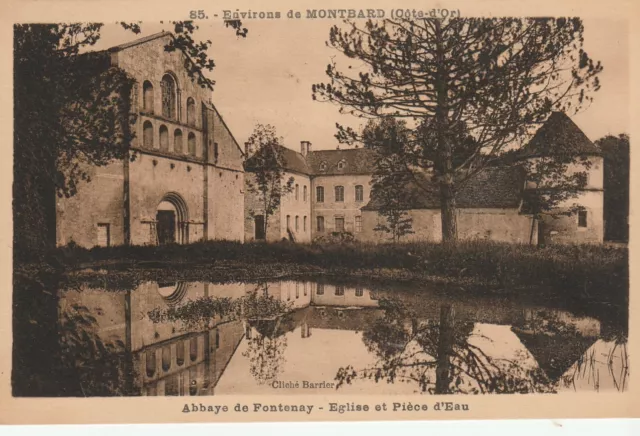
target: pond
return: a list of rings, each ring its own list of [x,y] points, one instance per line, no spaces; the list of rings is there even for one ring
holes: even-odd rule
[[[14,396],[132,396],[259,394],[391,394],[430,393],[567,393],[579,391],[625,391],[628,383],[627,339],[620,329],[594,318],[539,306],[515,298],[458,296],[439,292],[433,284],[378,284],[363,280],[340,281],[311,277],[247,283],[171,282],[146,281],[126,290],[105,290],[94,282],[43,293],[44,298],[22,298],[24,321],[14,321]]]

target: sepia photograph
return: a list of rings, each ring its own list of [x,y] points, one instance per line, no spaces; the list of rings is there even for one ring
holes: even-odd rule
[[[627,395],[631,377],[629,344],[630,134],[630,22],[624,18],[588,15],[467,16],[464,9],[378,7],[358,9],[268,8],[226,9],[226,5],[182,12],[183,21],[92,20],[18,21],[12,22],[13,129],[12,194],[12,275],[10,396],[28,398],[173,397],[175,413],[205,412],[214,419],[226,396],[245,396],[246,412],[258,417],[287,411],[311,420],[319,410],[342,416],[367,412],[374,405],[351,401],[350,396],[388,398],[383,411],[470,411],[466,398],[498,394],[558,398],[567,404],[584,395]],[[317,404],[296,400],[297,396],[329,400]]]

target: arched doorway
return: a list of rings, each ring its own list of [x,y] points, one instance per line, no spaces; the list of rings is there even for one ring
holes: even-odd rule
[[[188,224],[188,212],[186,204],[183,198],[178,193],[168,193],[163,197],[156,210],[156,227],[158,244],[180,243],[181,244],[188,243],[188,237],[189,233]]]

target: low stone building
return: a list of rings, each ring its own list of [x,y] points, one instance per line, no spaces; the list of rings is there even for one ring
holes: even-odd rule
[[[459,191],[456,198],[458,235],[459,239],[483,239],[503,242],[524,243],[603,243],[603,163],[599,150],[565,113],[555,112],[522,150],[513,154],[510,165],[490,167],[471,178]],[[381,199],[371,197],[371,180],[375,165],[375,157],[371,149],[324,150],[312,151],[310,143],[302,141],[300,153],[284,147],[287,177],[294,176],[296,185],[311,187],[310,196],[290,194],[283,199],[281,207],[270,220],[268,236],[256,231],[256,220],[261,220],[261,212],[254,194],[245,195],[245,240],[265,239],[270,241],[287,239],[304,242],[328,235],[350,233],[355,239],[373,242],[389,241],[389,235],[374,229],[386,219],[379,214]],[[586,185],[573,195],[556,205],[556,212],[562,212],[578,206],[582,209],[569,215],[539,216],[533,213],[527,200],[535,189],[522,164],[544,158],[553,158],[557,152],[575,159],[577,163],[568,165],[567,172],[585,172],[587,176]],[[413,233],[403,236],[404,241],[440,241],[442,236],[439,193],[436,186],[426,192],[413,185],[405,188],[414,191],[413,202],[407,213],[412,220]],[[296,227],[294,217],[302,217],[304,223]],[[425,175],[425,186],[430,183]],[[308,226],[307,217],[312,217]],[[589,162],[584,167],[582,161]]]
[[[115,161],[103,167],[89,167],[91,182],[82,184],[74,197],[58,199],[56,210],[56,245],[65,245],[72,242],[85,247],[117,245],[151,245],[175,242],[184,243],[214,239],[243,240],[244,186],[243,153],[218,111],[210,100],[210,91],[199,86],[185,69],[185,55],[179,50],[168,52],[164,48],[173,36],[166,31],[94,54],[104,58],[108,67],[118,67],[136,80],[131,97],[132,112],[138,116],[133,129],[137,135],[130,147],[129,159]]]

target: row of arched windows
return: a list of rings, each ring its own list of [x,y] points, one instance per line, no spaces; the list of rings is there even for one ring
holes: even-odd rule
[[[180,121],[182,117],[179,108],[179,94],[175,78],[170,74],[165,74],[162,79],[160,84],[161,92],[161,114],[163,117]],[[153,85],[149,80],[143,82],[143,111],[149,113],[155,113],[155,94]],[[196,109],[195,100],[189,96],[186,102],[186,124],[196,126]]]
[[[148,120],[143,123],[143,147],[151,149],[155,148],[154,141],[154,131],[153,124]],[[165,125],[161,125],[159,129],[159,149],[166,152],[170,152],[170,144],[171,140],[168,129]],[[183,132],[179,129],[175,129],[173,133],[173,152],[181,154],[185,153],[183,138]],[[195,157],[196,155],[197,143],[196,136],[193,132],[189,132],[187,136],[187,147],[186,151],[188,155]]]

